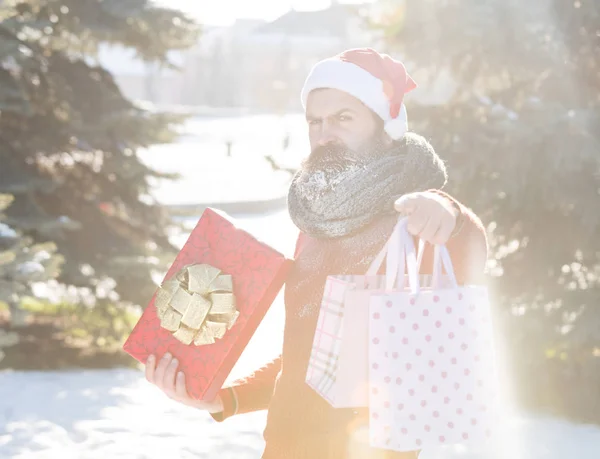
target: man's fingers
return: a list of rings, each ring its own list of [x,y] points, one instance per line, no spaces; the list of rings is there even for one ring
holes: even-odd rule
[[[430,219],[428,214],[425,209],[419,206],[413,213],[408,216],[407,224],[407,228],[410,234],[414,236],[419,236],[426,227]]]
[[[146,361],[145,368],[145,376],[148,382],[153,383],[154,383],[154,379],[156,367],[156,359],[154,355],[149,355]]]
[[[160,361],[157,366],[155,371],[154,380],[154,384],[163,390],[165,390],[163,386],[165,373],[170,363],[171,363],[172,357],[170,353],[166,353]]]
[[[419,200],[419,196],[415,194],[407,194],[396,200],[394,206],[396,211],[405,215],[409,215],[413,213],[417,209]]]
[[[454,229],[455,221],[452,217],[448,217],[443,219],[442,223],[439,228],[437,232],[433,238],[431,242],[436,245],[445,245],[450,238]]]
[[[427,223],[424,227],[419,234],[419,238],[429,243],[434,244],[434,242],[436,235],[440,229],[441,225],[439,220],[435,219],[429,219]]]
[[[181,371],[180,370],[177,374],[175,384],[175,394],[177,398],[181,400],[190,398],[187,392],[185,380],[185,374]]]
[[[177,359],[172,359],[167,368],[165,372],[162,386],[164,391],[172,398],[175,394],[175,377],[179,363]]]

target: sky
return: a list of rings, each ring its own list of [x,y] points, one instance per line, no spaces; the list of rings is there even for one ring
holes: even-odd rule
[[[201,23],[207,25],[230,25],[237,19],[253,18],[271,21],[284,14],[292,8],[299,10],[316,10],[326,8],[331,4],[331,0],[204,0],[157,0],[160,4],[185,11],[190,14]],[[370,2],[374,0],[343,0],[339,3],[349,3],[354,4]]]

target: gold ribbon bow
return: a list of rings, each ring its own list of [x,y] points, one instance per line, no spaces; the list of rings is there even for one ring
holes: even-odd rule
[[[206,264],[198,264],[185,267],[172,279],[164,282],[159,289],[155,299],[155,306],[163,328],[172,332],[173,336],[186,345],[193,343],[198,346],[213,343],[224,336],[225,332],[231,328],[239,316],[233,293],[232,277],[223,273],[218,269]]]

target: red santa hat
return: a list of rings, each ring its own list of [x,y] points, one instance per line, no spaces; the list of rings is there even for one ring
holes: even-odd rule
[[[404,95],[417,87],[402,63],[385,54],[381,54],[370,48],[349,49],[336,56],[320,61],[313,67],[306,80],[301,95],[303,106],[306,110],[307,97],[312,90],[322,88],[330,88],[343,91],[360,100],[383,120],[386,133],[393,139],[399,139],[408,131],[406,107],[403,101]]]

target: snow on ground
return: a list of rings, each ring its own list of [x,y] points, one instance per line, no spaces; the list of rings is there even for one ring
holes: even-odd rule
[[[259,459],[263,446],[262,433],[265,423],[265,412],[238,416],[218,424],[207,414],[174,403],[145,381],[142,370],[114,369],[93,371],[21,372],[0,371],[0,459],[79,459],[132,458],[138,459],[187,458]],[[506,434],[486,452],[467,451],[461,448],[425,451],[421,459],[598,459],[600,448],[600,427],[573,424],[563,420],[529,415],[511,414],[506,423]],[[275,356],[282,347],[283,306],[280,295],[235,367],[230,379],[245,375]],[[296,233],[286,213],[282,211],[261,217],[241,217],[240,223],[284,252],[293,245]]]
[[[264,157],[272,154],[281,165],[296,166],[309,151],[305,122],[299,114],[280,117],[272,115],[257,115],[240,118],[213,118],[193,117],[184,125],[182,139],[177,144],[155,146],[141,153],[141,159],[155,169],[164,172],[175,172],[181,174],[181,181],[160,180],[153,183],[156,187],[155,197],[163,204],[192,204],[208,202],[221,202],[263,200],[286,195],[290,177],[287,172],[275,172]],[[290,136],[288,148],[284,150],[284,139],[286,135]],[[231,142],[231,157],[227,157],[227,142]]]
[[[262,432],[265,422],[265,412],[237,416],[223,423],[215,423],[208,414],[175,404],[146,382],[141,371],[125,369],[91,371],[29,372],[0,371],[0,459],[105,459],[220,458],[250,459],[259,458],[263,447]],[[303,126],[298,119],[281,119],[274,117],[247,117],[242,120],[223,119],[213,120],[193,119],[188,126],[188,133],[179,145],[150,149],[145,157],[152,166],[162,170],[182,172],[187,182],[160,190],[162,202],[213,201],[217,198],[240,199],[267,196],[281,186],[264,166],[250,159],[265,152],[269,154],[278,153],[282,122],[291,133],[291,162],[297,162],[305,150],[302,133]],[[600,427],[573,424],[563,420],[512,413],[506,420],[506,433],[485,452],[468,451],[460,448],[425,451],[421,459],[598,459],[600,455]],[[282,344],[283,307],[281,294],[262,323],[234,369],[230,379],[245,375],[278,354]],[[290,254],[297,233],[284,210],[259,217],[240,216],[241,224],[286,254]],[[233,150],[234,162],[213,153],[227,136],[235,137],[237,143]],[[224,180],[231,184],[229,193],[214,194],[207,185],[212,184],[221,188]],[[220,181],[224,165],[230,173]],[[190,198],[181,198],[182,189],[188,190]],[[176,240],[180,246],[186,237]],[[210,153],[211,161],[205,161]]]
[[[0,372],[0,458],[29,459],[107,459],[219,458],[252,459],[259,458],[263,445],[261,433],[265,422],[265,412],[238,416],[221,423],[215,423],[207,414],[175,404],[145,382],[140,371],[117,369],[106,371],[40,372]],[[589,426],[580,426],[556,419],[519,416],[510,420],[506,442],[492,448],[492,452],[479,454],[458,448],[439,451],[425,451],[421,457],[428,459],[594,459],[599,457],[600,429]]]

